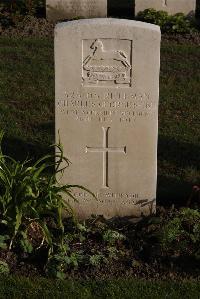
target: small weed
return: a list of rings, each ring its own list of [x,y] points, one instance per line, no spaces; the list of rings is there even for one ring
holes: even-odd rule
[[[7,244],[8,239],[9,241],[9,236],[7,235],[0,235],[0,248],[3,249],[7,249],[8,245]]]
[[[94,254],[96,255],[91,255],[89,258],[89,263],[93,266],[98,268],[98,266],[99,268],[101,264],[107,262],[107,260],[103,254]]]
[[[10,272],[10,270],[8,264],[6,262],[0,261],[0,274],[9,274]]]
[[[103,240],[109,244],[109,245],[113,245],[114,244],[118,241],[125,240],[125,236],[116,231],[108,229],[103,235]]]

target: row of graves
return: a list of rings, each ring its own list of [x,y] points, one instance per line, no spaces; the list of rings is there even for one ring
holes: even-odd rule
[[[136,16],[139,12],[149,8],[153,8],[156,10],[160,10],[168,12],[169,14],[184,13],[185,15],[192,16],[195,14],[196,8],[196,0],[46,0],[46,9],[47,19],[51,21],[55,21],[68,19],[79,18],[103,18],[113,14],[124,16]]]

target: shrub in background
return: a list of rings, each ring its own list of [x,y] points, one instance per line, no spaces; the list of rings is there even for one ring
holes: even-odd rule
[[[167,21],[169,16],[167,12],[163,11],[157,11],[154,9],[145,9],[145,10],[138,13],[138,19],[145,22],[154,24],[160,26],[162,28],[163,28]]]
[[[193,19],[187,17],[182,13],[178,13],[174,15],[169,15],[167,12],[163,11],[157,11],[154,9],[147,9],[138,13],[138,19],[145,22],[154,24],[160,26],[162,32],[177,33],[189,33],[195,30],[195,23]]]

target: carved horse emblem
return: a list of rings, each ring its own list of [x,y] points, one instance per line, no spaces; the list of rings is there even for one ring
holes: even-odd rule
[[[111,50],[107,51],[104,49],[104,46],[101,40],[98,39],[92,44],[90,48],[94,50],[92,54],[87,57],[84,62],[84,65],[87,65],[91,59],[96,60],[104,61],[112,60],[121,62],[125,67],[131,67],[124,52],[120,51],[116,50],[118,51]]]
[[[87,71],[87,76],[86,80],[92,83],[96,83],[99,81],[112,81],[116,84],[125,84],[130,83],[130,75],[128,79],[127,73],[131,70],[131,66],[129,61],[125,52],[120,50],[114,50],[112,49],[106,50],[103,43],[99,38],[92,43],[91,47],[90,45],[91,53],[84,59],[83,64],[83,70]],[[85,78],[82,79],[85,80]]]

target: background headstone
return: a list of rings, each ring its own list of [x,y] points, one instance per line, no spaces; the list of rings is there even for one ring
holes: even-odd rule
[[[166,11],[170,14],[183,13],[186,15],[193,15],[195,14],[196,6],[196,0],[135,0],[135,15],[139,14],[137,13],[139,12],[149,8],[153,8],[157,10],[161,10]]]
[[[85,192],[77,189],[74,194],[79,201],[78,205],[72,202],[77,211],[80,218],[84,218],[94,214],[99,214],[109,218],[115,216],[136,216],[147,215],[155,211],[157,168],[158,103],[159,95],[160,41],[160,30],[158,26],[129,20],[107,19],[90,19],[57,24],[55,31],[56,108],[56,124],[57,142],[59,139],[58,134],[64,147],[64,154],[72,163],[66,170],[61,180],[62,183],[79,184],[88,188],[96,194],[97,200]]]
[[[79,17],[85,18],[106,17],[107,15],[107,0],[46,0],[46,11],[47,19],[52,21],[56,21],[68,19],[71,19]]]

